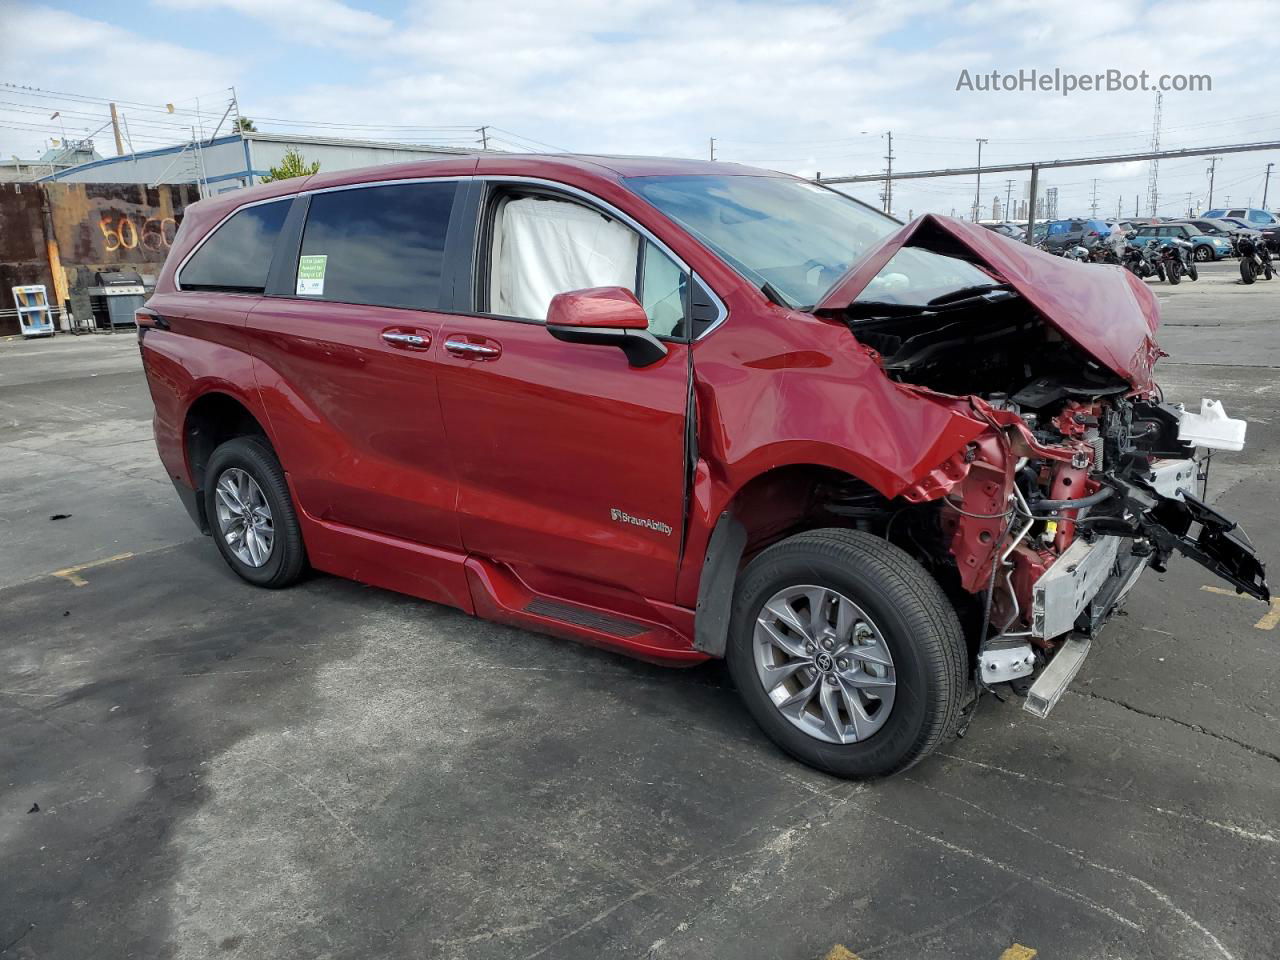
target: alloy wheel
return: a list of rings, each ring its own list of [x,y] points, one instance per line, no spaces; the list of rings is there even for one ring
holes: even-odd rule
[[[761,608],[754,630],[754,657],[757,675],[770,701],[790,723],[811,737],[831,743],[844,744],[866,740],[882,728],[892,709],[897,686],[893,660],[882,632],[861,608],[838,591],[815,585],[797,585],[778,591]]]
[[[215,486],[217,516],[220,534],[231,551],[242,563],[255,568],[262,567],[270,558],[274,542],[274,525],[270,508],[261,488],[251,475],[238,467],[230,467],[220,475]]]

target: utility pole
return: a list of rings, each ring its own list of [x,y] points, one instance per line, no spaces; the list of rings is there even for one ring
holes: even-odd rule
[[[884,200],[884,212],[892,216],[892,187],[893,183],[892,176],[893,148],[892,150],[892,131],[886,131],[887,145],[887,153],[885,158],[887,163],[885,188],[883,202]]]
[[[1134,218],[1136,218],[1140,215],[1139,210],[1139,198],[1137,194],[1135,194]]]
[[[1118,197],[1117,202],[1117,208],[1116,219],[1119,220],[1122,218],[1122,197]]]
[[[487,150],[488,146],[487,125],[483,125],[475,130],[480,134],[481,140],[481,146],[482,150]]]
[[[709,158],[712,162],[715,160],[715,138],[710,136],[709,141]]]
[[[117,153],[117,156],[124,156],[124,149],[122,135],[117,110],[116,103],[110,102],[110,113]]]
[[[1039,167],[1033,163],[1030,170],[1029,201],[1027,215],[1026,242],[1030,244],[1034,243],[1034,231],[1036,215],[1036,197],[1038,186]]]
[[[1096,218],[1098,205],[1097,191],[1098,185],[1098,178],[1093,178],[1092,183],[1091,208],[1091,218]]]
[[[972,221],[977,222],[979,215],[981,203],[980,197],[981,191],[981,162],[982,146],[989,141],[985,138],[975,138],[978,146],[977,167],[977,183],[976,187]]]
[[[1192,192],[1188,191],[1186,195],[1187,211],[1187,215],[1190,219],[1194,215],[1192,208]]]
[[[1208,171],[1209,181],[1208,207],[1212,210],[1213,206],[1214,180],[1215,176],[1216,164],[1221,157],[1214,156],[1210,158],[1210,167]]]
[[[1267,200],[1270,172],[1275,163],[1268,163],[1266,167],[1264,183],[1264,191],[1262,199],[1262,208],[1265,210],[1267,204]]]
[[[1015,180],[1009,178],[1006,182],[1006,199],[1005,204],[1004,219],[1009,220],[1014,218],[1010,215],[1011,204],[1011,199],[1012,191]]]

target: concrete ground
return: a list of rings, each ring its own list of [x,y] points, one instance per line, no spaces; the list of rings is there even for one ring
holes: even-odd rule
[[[859,957],[898,960],[1030,957],[1017,943],[1048,959],[1272,957],[1280,927],[1280,726],[1277,612],[1229,593],[1187,560],[1145,578],[1049,721],[1036,721],[1012,703],[984,701],[969,733],[902,777],[863,786],[830,779],[784,757],[755,730],[719,665],[674,672],[469,618],[445,608],[322,576],[284,593],[254,590],[237,580],[190,524],[160,469],[150,438],[149,400],[131,335],[0,343],[0,957],[9,958],[119,957],[820,958],[839,943]],[[1251,420],[1246,452],[1215,459],[1212,494],[1270,557],[1278,557],[1280,282],[1240,287],[1231,262],[1207,267],[1199,283],[1158,287],[1167,320],[1162,378],[1169,398],[1222,397],[1229,413]]]

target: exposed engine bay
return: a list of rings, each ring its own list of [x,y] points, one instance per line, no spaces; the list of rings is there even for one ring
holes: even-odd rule
[[[1041,679],[1028,691],[1027,710],[1044,717],[1075,673],[1092,638],[1148,566],[1162,571],[1173,552],[1182,553],[1248,595],[1269,600],[1264,566],[1239,527],[1204,502],[1212,449],[1241,449],[1245,425],[1206,400],[1199,415],[1165,401],[1154,384],[1137,386],[1071,342],[1010,284],[963,290],[922,307],[857,300],[846,306],[843,320],[892,380],[989,424],[990,429],[902,494],[910,504],[937,504],[936,523],[962,589],[977,598],[982,612],[976,674],[982,685],[1022,680],[1043,667]]]

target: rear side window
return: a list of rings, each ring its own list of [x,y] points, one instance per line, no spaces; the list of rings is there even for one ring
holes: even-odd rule
[[[453,181],[411,183],[351,189],[312,195],[302,241],[296,293],[308,299],[429,310],[440,307],[445,240],[457,186]]]
[[[265,289],[275,243],[292,202],[291,197],[245,208],[237,212],[219,227],[195,252],[180,273],[179,284],[182,289],[256,293],[262,293]]]

